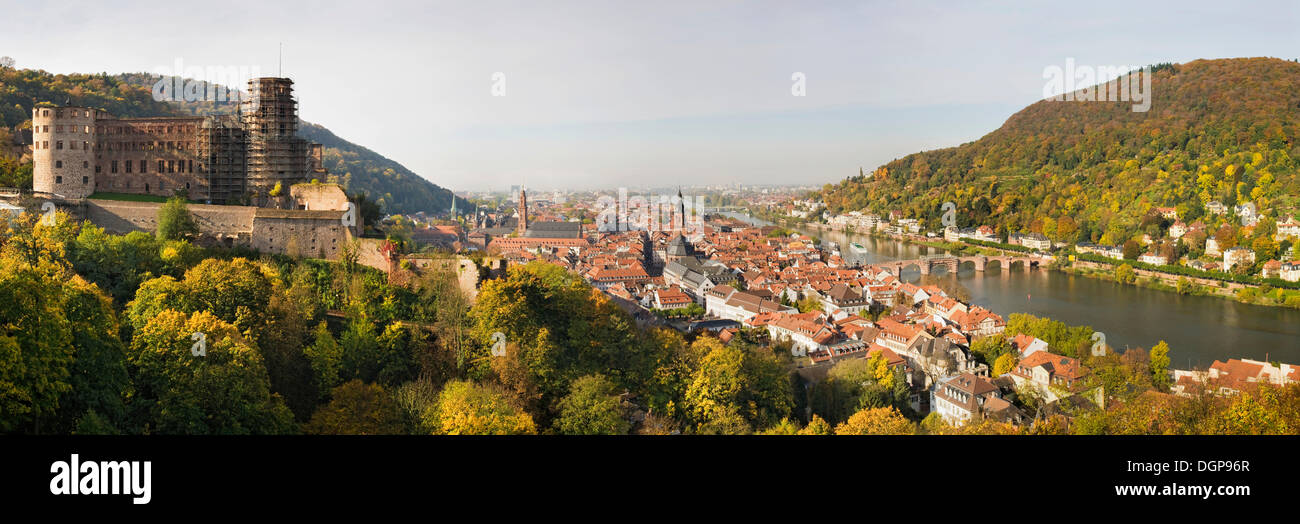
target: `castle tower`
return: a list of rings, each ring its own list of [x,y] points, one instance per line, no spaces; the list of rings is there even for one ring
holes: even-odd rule
[[[528,214],[526,192],[525,188],[521,187],[519,195],[519,218],[517,228],[517,232],[519,236],[524,236],[527,230]]]
[[[33,190],[69,198],[86,198],[95,192],[95,157],[93,149],[96,145],[95,110],[81,107],[36,107],[33,111]]]
[[[254,203],[258,205],[285,205],[291,184],[307,182],[311,167],[311,143],[297,136],[298,124],[297,103],[293,96],[292,80],[286,78],[264,77],[249,80],[249,96],[241,104],[241,115],[247,135],[247,189],[256,196]],[[271,194],[278,183],[281,187],[280,196],[276,197]]]

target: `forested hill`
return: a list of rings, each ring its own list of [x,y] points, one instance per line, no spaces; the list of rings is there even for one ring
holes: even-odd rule
[[[66,103],[103,109],[116,116],[131,117],[195,114],[230,113],[235,111],[235,103],[169,103],[152,100],[151,88],[159,77],[143,73],[121,74],[54,74],[39,70],[0,67],[0,144],[8,146],[13,135],[30,128],[30,112],[33,105],[41,102]],[[453,196],[451,192],[421,177],[400,164],[369,149],[340,138],[324,127],[303,121],[299,136],[324,145],[324,165],[350,193],[364,192],[381,203],[384,213],[442,212],[449,209]],[[30,159],[14,159],[15,150],[0,146],[0,186],[16,185],[30,187]],[[469,210],[470,204],[461,198],[457,208]]]
[[[825,187],[819,194],[833,213],[864,209],[878,212],[897,210],[937,228],[943,202],[952,201],[959,207],[959,225],[991,224],[1005,231],[1042,232],[1059,240],[1118,243],[1138,229],[1143,215],[1153,206],[1178,207],[1179,216],[1189,221],[1202,215],[1204,203],[1216,200],[1228,206],[1252,200],[1264,215],[1283,219],[1298,208],[1300,141],[1300,63],[1273,58],[1215,59],[1157,66],[1152,83],[1153,99],[1149,112],[1132,112],[1133,102],[1091,102],[1039,101],[1011,116],[1002,126],[977,141],[950,148],[916,153],[888,163],[872,172]],[[1058,219],[1068,217],[1071,226],[1057,232]]]

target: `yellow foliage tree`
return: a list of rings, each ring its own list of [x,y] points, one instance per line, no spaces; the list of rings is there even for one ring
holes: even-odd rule
[[[896,409],[892,407],[862,409],[854,414],[845,422],[835,427],[835,434],[840,435],[910,435],[916,433],[916,425],[906,418]]]

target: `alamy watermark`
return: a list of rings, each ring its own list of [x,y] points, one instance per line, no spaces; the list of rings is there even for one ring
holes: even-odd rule
[[[627,188],[619,188],[617,197],[603,194],[597,201],[598,211],[596,222],[598,231],[684,231],[688,232],[701,231],[704,225],[703,214],[705,207],[705,198],[701,196],[689,197],[664,194],[656,196],[629,195]]]
[[[242,94],[238,86],[246,86],[250,80],[262,76],[258,66],[186,66],[181,58],[176,58],[173,65],[155,67],[153,72],[160,77],[151,88],[154,101],[179,102],[241,102]]]
[[[1137,68],[1129,66],[1098,66],[1076,65],[1074,58],[1067,58],[1064,67],[1053,65],[1044,68],[1043,78],[1047,80],[1043,89],[1043,95],[1046,100],[1083,102],[1088,101],[1133,102],[1132,112],[1146,112],[1150,109],[1152,100],[1152,67]]]

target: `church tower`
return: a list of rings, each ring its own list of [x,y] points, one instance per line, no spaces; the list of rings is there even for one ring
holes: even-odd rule
[[[686,228],[686,220],[685,201],[679,185],[678,197],[679,203],[677,218],[674,225],[674,228],[679,231],[684,231]]]
[[[519,218],[517,228],[517,232],[520,237],[524,236],[527,230],[528,216],[526,189],[521,186],[519,197],[519,206],[518,210]]]

